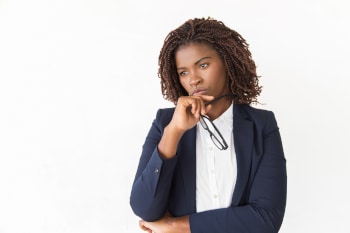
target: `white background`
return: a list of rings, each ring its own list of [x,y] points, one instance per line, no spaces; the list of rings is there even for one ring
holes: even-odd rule
[[[173,1],[155,0],[151,1],[101,0],[0,0],[0,233],[36,233],[141,232],[137,227],[138,218],[133,215],[129,206],[129,193],[144,139],[158,108],[173,106],[162,99],[157,72],[157,58],[166,34],[189,18],[213,16],[243,35],[249,43],[264,87],[260,100],[264,105],[255,106],[274,111],[281,131],[288,167],[288,200],[285,218],[280,233],[332,232],[336,233],[349,232],[349,148],[349,104],[350,8],[347,0],[300,0],[194,1],[183,0]]]

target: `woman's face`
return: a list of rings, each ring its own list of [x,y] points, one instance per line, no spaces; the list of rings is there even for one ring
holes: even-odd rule
[[[205,44],[195,43],[197,44],[190,44],[180,47],[175,54],[175,58],[177,70],[181,85],[182,85],[189,95],[210,95],[215,97],[229,93],[229,88],[227,84],[226,68],[219,54],[211,47]]]

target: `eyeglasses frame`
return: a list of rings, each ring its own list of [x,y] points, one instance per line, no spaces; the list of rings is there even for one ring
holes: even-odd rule
[[[203,128],[208,131],[211,139],[216,147],[221,150],[225,150],[228,148],[228,144],[227,143],[218,129],[215,125],[209,118],[209,117],[205,115],[201,115],[200,118],[200,122]],[[213,127],[217,134],[220,138],[220,141],[210,129],[208,125],[205,120],[207,120]],[[216,144],[219,143],[219,145]],[[216,143],[215,141],[216,139]]]

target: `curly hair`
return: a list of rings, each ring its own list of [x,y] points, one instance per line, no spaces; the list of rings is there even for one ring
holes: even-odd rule
[[[179,79],[176,66],[175,55],[179,47],[192,43],[204,43],[210,46],[216,50],[226,66],[228,80],[232,95],[236,104],[245,104],[258,103],[257,98],[260,94],[262,88],[259,84],[259,76],[257,76],[255,63],[252,58],[251,53],[248,48],[249,46],[245,39],[240,34],[224,25],[224,23],[209,17],[207,18],[196,18],[188,20],[182,25],[168,34],[164,41],[163,47],[160,52],[158,63],[159,67],[158,72],[158,77],[160,78],[162,94],[164,98],[176,104],[180,96],[188,95],[186,91],[182,86]]]

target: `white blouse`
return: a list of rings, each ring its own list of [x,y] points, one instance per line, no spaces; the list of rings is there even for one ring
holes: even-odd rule
[[[233,103],[223,114],[213,121],[213,122],[224,138],[228,145],[226,150],[219,150],[212,141],[209,132],[203,128],[199,122],[197,123],[196,152],[196,204],[197,212],[228,207],[231,205],[234,188],[236,183],[237,171],[236,157],[233,138]]]

